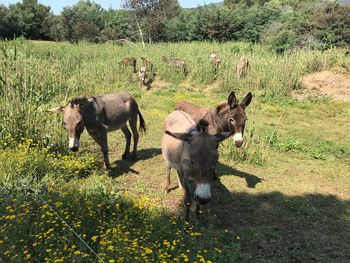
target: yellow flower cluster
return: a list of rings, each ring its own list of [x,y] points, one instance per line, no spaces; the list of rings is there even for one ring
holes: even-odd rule
[[[171,216],[154,201],[147,196],[138,196],[129,192],[116,195],[106,190],[101,190],[97,187],[89,190],[83,190],[82,183],[90,179],[77,176],[92,172],[99,166],[94,156],[88,155],[59,154],[48,148],[41,148],[30,140],[24,140],[15,148],[3,148],[0,152],[0,165],[5,166],[6,173],[0,171],[0,181],[14,184],[19,181],[35,183],[29,179],[42,177],[45,182],[45,190],[40,193],[47,203],[43,203],[34,195],[28,195],[20,191],[18,197],[10,198],[8,193],[0,193],[0,251],[5,262],[84,262],[97,261],[94,255],[70,230],[53,212],[52,208],[75,230],[104,261],[111,262],[212,262],[223,252],[221,247],[206,250],[201,247],[201,240],[205,234],[194,225],[185,223],[176,216]],[[235,240],[240,240],[237,235]]]

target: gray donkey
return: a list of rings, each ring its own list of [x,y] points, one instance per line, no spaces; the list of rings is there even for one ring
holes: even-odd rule
[[[74,152],[78,151],[80,144],[80,137],[85,127],[90,135],[99,145],[103,154],[105,166],[109,170],[110,164],[108,154],[107,132],[109,132],[121,129],[126,139],[126,145],[124,153],[121,158],[125,159],[129,155],[131,139],[131,134],[127,126],[128,120],[131,129],[134,141],[133,156],[135,159],[139,135],[137,129],[137,115],[139,116],[140,122],[140,128],[145,132],[145,122],[136,102],[129,92],[121,92],[88,98],[82,97],[76,98],[70,101],[67,105],[54,108],[48,111],[53,112],[63,113],[63,118],[69,139],[69,148]]]
[[[213,174],[216,168],[218,161],[218,146],[220,142],[230,136],[232,132],[224,132],[212,135],[205,132],[208,123],[204,120],[200,120],[198,124],[192,119],[190,115],[182,111],[175,110],[166,117],[164,124],[164,133],[162,143],[162,154],[167,164],[165,186],[165,192],[168,193],[170,184],[170,174],[171,168],[176,169],[178,176],[179,188],[185,195],[184,199],[186,208],[185,220],[189,221],[189,211],[193,198],[196,202],[196,214],[199,214],[200,205],[204,205],[211,201],[211,184],[213,180]]]

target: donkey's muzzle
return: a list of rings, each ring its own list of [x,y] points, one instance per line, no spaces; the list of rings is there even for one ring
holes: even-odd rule
[[[237,147],[241,147],[243,143],[243,134],[240,132],[236,132],[235,134],[234,132],[233,139],[236,146]]]
[[[211,201],[211,197],[207,198],[200,198],[197,194],[196,200],[197,198],[197,200],[200,205],[205,205],[207,204]]]
[[[73,147],[69,149],[73,152],[77,152],[79,148],[80,147]]]
[[[241,141],[235,141],[236,148],[237,146],[238,148],[242,146],[243,142],[243,140]]]

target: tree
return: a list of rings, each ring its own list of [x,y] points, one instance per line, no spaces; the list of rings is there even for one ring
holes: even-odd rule
[[[102,18],[103,29],[101,33],[103,41],[110,40],[127,39],[132,41],[137,39],[137,35],[135,33],[137,29],[129,15],[127,10],[116,10],[110,9],[103,13]]]
[[[126,0],[124,4],[125,8],[130,11],[130,13],[134,18],[137,25],[138,23],[140,30],[141,28],[145,35],[149,40],[159,41],[165,38],[165,26],[166,22],[176,15],[179,9],[179,5],[177,0]]]
[[[7,21],[6,16],[7,18],[8,9],[5,5],[1,4],[0,5],[0,38],[4,38],[8,37],[8,28]]]
[[[99,40],[100,30],[98,26],[93,22],[92,21],[80,20],[73,28],[73,35],[72,33],[73,40],[77,41],[82,40],[89,42],[96,42]]]
[[[47,26],[49,30],[48,34],[50,39],[57,41],[64,40],[64,33],[63,28],[62,17],[60,16],[51,16],[49,17],[48,17],[46,22],[44,23],[48,25]]]
[[[89,1],[80,0],[77,4],[72,7],[66,7],[61,14],[61,22],[63,37],[66,40],[73,42],[77,42],[80,40],[91,41],[95,41],[99,38],[100,32],[102,28],[102,15],[104,11],[100,5],[93,3]]]
[[[61,15],[61,20],[60,20],[62,27],[62,39],[69,41],[74,41],[73,38],[74,25],[77,23],[77,19],[76,15],[74,11],[71,7],[65,7],[62,12]]]
[[[335,45],[342,46],[350,45],[350,5],[343,5],[336,3],[327,3],[322,5],[318,12],[312,17],[312,23],[314,27],[314,35],[328,47]]]
[[[165,25],[165,40],[172,42],[183,41],[190,41],[195,39],[194,30],[195,32],[195,11],[193,10],[183,9],[181,10],[180,10],[177,16],[175,16],[167,21]]]
[[[12,5],[10,5],[1,24],[6,25],[6,30],[5,37],[11,38],[15,36],[24,36],[31,39],[47,39],[47,32],[43,31],[44,26],[44,22],[47,17],[51,15],[50,11],[50,7],[40,4],[39,5],[37,0],[23,0],[23,2]]]

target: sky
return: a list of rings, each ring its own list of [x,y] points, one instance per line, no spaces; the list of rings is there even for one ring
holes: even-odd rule
[[[39,0],[39,3],[50,6],[52,11],[55,13],[53,14],[59,14],[63,9],[63,7],[70,6],[74,5],[79,0]],[[200,5],[208,4],[213,3],[223,2],[223,0],[178,0],[181,6],[187,8],[196,7]],[[115,9],[120,9],[122,4],[123,0],[94,0],[93,2],[100,4],[104,9],[112,8]],[[0,4],[5,4],[7,7],[9,4],[13,4],[21,1],[17,0],[0,0]]]

